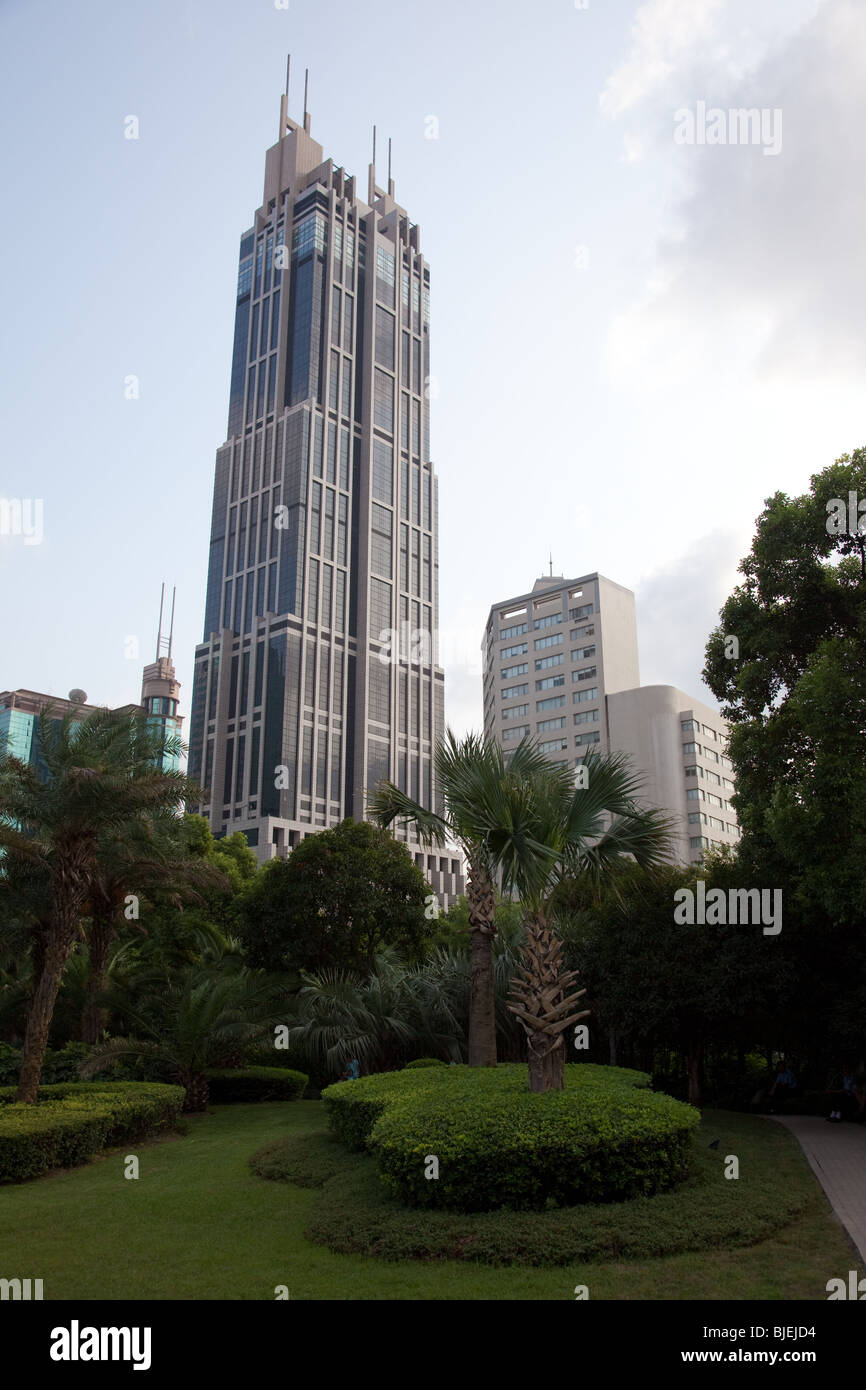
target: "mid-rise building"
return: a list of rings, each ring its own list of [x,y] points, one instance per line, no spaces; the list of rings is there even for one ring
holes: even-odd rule
[[[204,636],[196,651],[188,769],[203,787],[200,806],[217,837],[241,829],[260,860],[287,854],[304,835],[366,814],[367,794],[385,778],[431,809],[437,803],[433,754],[444,723],[444,674],[437,661],[438,599],[438,498],[429,435],[430,270],[421,252],[420,229],[395,200],[393,179],[380,188],[371,163],[365,192],[311,137],[309,114],[296,124],[283,96],[277,142],[266,153],[262,202],[240,240],[227,440],[217,449]],[[414,856],[446,903],[462,887],[454,854],[430,854],[412,844]]]
[[[606,712],[610,746],[628,754],[634,771],[643,781],[643,803],[662,807],[676,820],[675,847],[677,861],[686,863],[699,861],[704,850],[737,843],[739,835],[736,813],[730,801],[735,789],[731,762],[726,753],[728,732],[727,723],[714,709],[673,687],[659,684],[615,693],[608,696]]]
[[[485,731],[499,740],[505,748],[516,747],[523,737],[533,737],[553,761],[572,767],[581,760],[589,747],[604,752],[610,747],[604,713],[606,694],[639,684],[634,594],[596,572],[578,580],[549,575],[538,579],[530,592],[493,606],[488,619],[482,648]]]
[[[483,639],[484,730],[508,749],[531,737],[552,762],[577,769],[589,751],[625,753],[642,784],[640,803],[663,810],[675,823],[672,856],[680,863],[696,862],[706,848],[735,844],[740,832],[730,798],[734,790],[731,764],[726,752],[727,726],[716,710],[670,686],[640,686],[634,593],[595,572],[578,580],[549,575],[538,579],[530,592],[492,606]]]

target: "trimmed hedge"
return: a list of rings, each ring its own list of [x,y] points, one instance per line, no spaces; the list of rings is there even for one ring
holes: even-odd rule
[[[404,1070],[419,1068],[436,1067],[447,1066],[445,1062],[437,1058],[428,1058],[426,1057],[413,1060],[406,1064]]]
[[[648,1261],[694,1251],[726,1251],[764,1241],[793,1221],[816,1211],[824,1222],[826,1203],[796,1140],[784,1126],[736,1113],[704,1112],[702,1127],[693,1139],[689,1177],[674,1189],[650,1198],[641,1197],[613,1205],[583,1205],[534,1211],[503,1210],[466,1214],[445,1210],[419,1210],[400,1205],[382,1184],[374,1157],[342,1151],[344,1162],[316,1194],[304,1236],[336,1253],[388,1261],[459,1261],[491,1266],[562,1266],[638,1260]],[[283,1142],[282,1175],[297,1186],[312,1186],[299,1176],[332,1159],[326,1135],[320,1131],[292,1134]],[[745,1185],[724,1179],[725,1154],[736,1153],[749,1178]]]
[[[323,1096],[334,1132],[351,1149],[367,1148],[376,1157],[382,1181],[405,1205],[473,1212],[499,1209],[540,1210],[545,1207],[620,1201],[661,1192],[687,1177],[691,1136],[700,1122],[698,1110],[650,1090],[645,1074],[589,1064],[568,1064],[564,1091],[537,1095],[527,1090],[526,1067],[506,1064],[495,1069],[433,1068],[370,1077],[330,1087]],[[438,1159],[438,1178],[425,1177],[429,1157]]]
[[[150,1083],[107,1082],[58,1084],[41,1087],[36,1105],[17,1104],[15,1087],[0,1088],[0,1182],[18,1182],[39,1176],[52,1169],[75,1167],[107,1147],[151,1136],[177,1127],[185,1094],[182,1087]]]
[[[289,1101],[299,1099],[307,1088],[309,1078],[304,1073],[286,1068],[264,1067],[251,1067],[242,1069],[210,1069],[205,1073],[209,1084],[210,1102],[218,1104],[265,1101]]]

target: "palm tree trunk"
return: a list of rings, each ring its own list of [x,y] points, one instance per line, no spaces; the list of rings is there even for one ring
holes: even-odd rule
[[[209,1084],[206,1076],[200,1073],[192,1076],[186,1084],[186,1094],[183,1108],[184,1112],[197,1113],[206,1111],[209,1100]]]
[[[74,943],[74,927],[61,932],[46,945],[41,969],[29,1007],[22,1052],[17,1099],[20,1103],[31,1104],[36,1102],[45,1051],[47,1047],[55,1004],[66,964]]]
[[[484,870],[470,860],[467,887],[471,936],[470,951],[470,990],[468,1032],[468,1064],[475,1067],[496,1066],[497,1059],[494,974],[492,944],[495,933],[495,896],[493,886]]]
[[[526,924],[526,942],[521,958],[521,964],[511,986],[512,999],[507,1006],[515,1015],[526,1033],[529,1070],[529,1087],[532,1093],[563,1089],[565,1057],[564,1031],[589,1011],[571,1012],[585,990],[567,993],[577,977],[576,972],[563,969],[562,945],[555,933],[547,924],[543,910],[530,914]]]
[[[84,1043],[92,1045],[98,1041],[106,1026],[107,1012],[97,1002],[97,997],[105,988],[109,950],[114,934],[114,926],[110,918],[94,917],[89,936],[89,966],[81,1024],[81,1036]]]

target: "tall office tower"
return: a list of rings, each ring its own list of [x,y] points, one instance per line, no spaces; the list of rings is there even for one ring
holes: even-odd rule
[[[438,616],[437,482],[429,456],[429,270],[421,254],[419,229],[395,201],[390,171],[385,190],[375,184],[375,148],[364,202],[352,178],[311,138],[307,111],[301,126],[290,119],[282,97],[278,141],[266,153],[263,200],[240,244],[227,441],[217,449],[204,637],[196,652],[188,769],[206,791],[200,806],[217,835],[241,829],[261,861],[289,851],[305,833],[364,816],[367,790],[388,777],[430,808],[436,803],[432,753],[443,726],[444,676],[435,659]],[[455,861],[423,856],[435,887],[453,891]]]
[[[604,710],[606,693],[637,686],[639,679],[634,593],[596,573],[573,580],[551,575],[538,579],[530,592],[492,607],[483,640],[484,729],[509,749],[530,735],[553,760],[574,767],[592,746],[603,752],[610,747]]]

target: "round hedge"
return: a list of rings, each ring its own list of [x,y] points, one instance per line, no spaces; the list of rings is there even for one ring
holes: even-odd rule
[[[540,1210],[549,1205],[562,1206],[619,1201],[662,1192],[687,1176],[691,1136],[701,1120],[696,1109],[650,1090],[644,1073],[587,1064],[568,1064],[564,1090],[540,1095],[529,1092],[525,1065],[503,1065],[491,1069],[455,1067],[378,1075],[329,1087],[323,1096],[334,1133],[351,1149],[368,1149],[377,1160],[381,1181],[407,1206],[476,1212],[500,1209]]]
[[[442,1060],[437,1058],[423,1057],[409,1062],[403,1070],[432,1067],[440,1067],[448,1065]]]
[[[210,1103],[225,1104],[240,1102],[279,1101],[291,1101],[299,1099],[305,1093],[309,1080],[308,1075],[292,1069],[260,1066],[253,1066],[240,1069],[208,1069],[205,1074],[208,1082]]]

